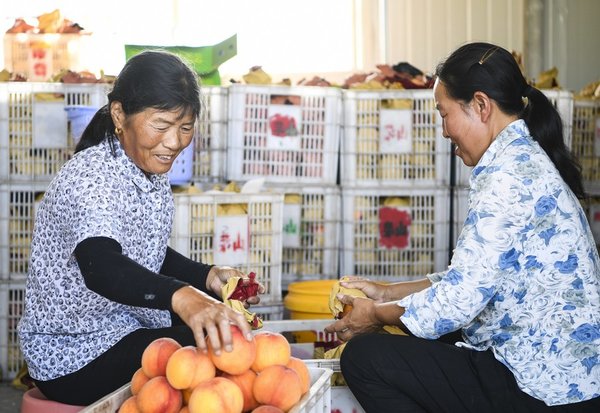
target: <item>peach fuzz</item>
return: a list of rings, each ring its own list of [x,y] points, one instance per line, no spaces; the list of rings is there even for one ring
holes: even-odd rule
[[[302,387],[302,394],[307,393],[310,387],[311,382],[310,373],[304,361],[296,357],[291,356],[289,361],[286,367],[293,369],[298,375],[301,381]]]
[[[300,399],[302,395],[302,386],[301,379],[295,371],[283,365],[272,365],[262,370],[258,375],[253,386],[253,393],[257,401],[261,404],[271,405],[279,408],[282,410],[287,411],[295,405]]]
[[[216,369],[208,354],[201,351],[194,346],[185,346],[175,351],[170,357],[167,363],[166,370],[166,377],[170,385],[176,389],[182,390],[195,387],[197,384],[215,377]]]
[[[136,395],[140,392],[139,391],[143,386],[150,378],[144,373],[141,367],[132,375],[130,387],[132,395]]]
[[[243,394],[237,384],[223,377],[216,377],[196,386],[192,392],[188,405],[189,413],[241,413],[243,408]]]
[[[126,399],[121,405],[118,411],[118,413],[139,413],[139,409],[137,407],[137,397],[134,395]]]
[[[181,391],[177,390],[170,386],[165,376],[158,376],[151,379],[142,387],[137,395],[137,406],[140,413],[178,413],[182,406],[182,395]]]
[[[167,363],[171,355],[177,350],[182,347],[176,340],[168,337],[161,337],[153,341],[147,346],[142,354],[141,365],[144,374],[150,378],[161,376],[165,376]]]
[[[273,365],[287,365],[291,356],[291,346],[285,337],[279,333],[266,331],[262,331],[254,335],[254,340],[256,344],[256,357],[251,367],[255,372],[260,372],[267,367]]]
[[[223,373],[222,377],[226,378],[237,384],[242,392],[243,396],[243,411],[249,411],[255,408],[259,405],[254,397],[253,392],[253,387],[257,374],[253,370],[249,369],[244,372],[238,375],[232,375],[227,373]]]
[[[254,340],[248,341],[243,335],[240,329],[236,326],[231,325],[231,331],[233,348],[231,352],[225,351],[223,347],[219,355],[215,353],[209,341],[208,344],[208,353],[212,361],[217,368],[222,371],[233,375],[242,373],[250,368],[256,357],[256,346]]]

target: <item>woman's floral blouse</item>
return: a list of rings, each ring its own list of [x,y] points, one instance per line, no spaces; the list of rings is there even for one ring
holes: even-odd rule
[[[531,137],[524,121],[518,119],[500,133],[473,170],[470,180],[469,210],[448,271],[430,275],[431,287],[397,302],[406,310],[401,320],[416,336],[433,339],[461,328],[464,342],[457,345],[480,350],[492,349],[497,359],[511,370],[522,390],[550,405],[578,402],[600,396],[600,260],[584,211],[543,150]]]
[[[19,325],[19,337],[22,351],[32,377],[41,380],[50,380],[78,370],[107,350],[127,334],[140,328],[157,328],[171,326],[169,311],[123,305],[105,298],[87,288],[73,253],[77,244],[87,238],[100,236],[115,239],[122,247],[125,255],[152,271],[159,272],[164,259],[172,224],[174,208],[173,199],[167,175],[153,175],[147,178],[126,154],[117,140],[113,140],[115,152],[114,157],[107,138],[101,143],[78,153],[66,163],[48,188],[37,212],[31,248],[31,261],[27,282],[27,291],[36,293],[26,295],[25,311]]]

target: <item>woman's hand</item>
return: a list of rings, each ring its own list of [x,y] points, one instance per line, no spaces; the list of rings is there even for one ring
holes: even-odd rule
[[[217,296],[221,296],[221,287],[226,284],[231,277],[241,277],[246,286],[251,280],[242,272],[234,268],[226,266],[213,266],[209,272],[206,283],[207,289],[215,293]],[[244,303],[246,309],[250,305],[255,305],[259,303],[260,299],[258,295],[249,297]],[[261,294],[265,292],[265,287],[261,284],[258,289],[258,294]]]
[[[332,333],[336,333],[338,338],[345,342],[355,335],[378,331],[382,327],[375,314],[375,301],[369,298],[355,297],[347,295],[340,295],[338,298],[342,304],[351,306],[351,310],[341,319],[326,327],[324,332]]]
[[[232,351],[231,323],[239,328],[248,341],[252,341],[251,329],[244,315],[209,296],[203,292],[191,286],[181,288],[174,293],[172,299],[172,309],[193,331],[197,347],[204,351],[208,350],[206,338],[218,355],[223,348],[227,351]]]
[[[385,301],[387,285],[379,283],[357,276],[347,276],[342,280],[340,280],[340,286],[347,288],[353,288],[357,289],[361,291],[369,298],[377,302],[381,302]]]

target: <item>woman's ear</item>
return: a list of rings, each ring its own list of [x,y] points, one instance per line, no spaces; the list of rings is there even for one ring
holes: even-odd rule
[[[124,119],[124,115],[121,102],[115,101],[111,103],[110,107],[110,111],[111,117],[116,128],[117,127],[122,128],[123,121]]]
[[[475,92],[472,100],[474,104],[476,113],[479,115],[482,122],[486,122],[488,120],[491,113],[491,100],[488,95],[480,91]]]

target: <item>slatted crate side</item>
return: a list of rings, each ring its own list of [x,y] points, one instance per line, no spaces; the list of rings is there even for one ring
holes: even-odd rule
[[[228,114],[228,88],[219,86],[205,86],[201,88],[201,97],[203,106],[194,142],[193,175],[192,180],[195,182],[223,182],[225,179],[225,174],[227,143]]]
[[[300,86],[293,87],[265,85],[230,85],[229,90],[229,108],[230,120],[228,130],[227,179],[241,181],[263,177],[272,183],[335,184],[337,179],[341,114],[341,92],[335,88]],[[277,138],[272,122],[280,115],[288,119],[294,119],[297,135],[293,137],[284,133]]]
[[[269,185],[269,190],[284,195],[284,208],[282,266],[282,290],[287,290],[288,285],[292,282],[321,279],[334,279],[339,277],[339,246],[341,227],[341,220],[340,211],[341,203],[340,189],[336,186],[295,186]]]
[[[109,86],[105,84],[75,84],[20,82],[0,82],[0,180],[7,181],[46,181],[51,179],[72,155],[75,146],[67,113],[65,109],[70,107],[87,106],[98,108],[106,104]]]
[[[577,144],[574,136],[576,132],[575,119],[577,115],[572,92],[564,90],[541,90],[554,106],[557,110],[561,118],[563,125],[563,138],[566,146],[577,156],[581,159],[581,151],[578,151],[576,147]],[[456,157],[455,162],[456,186],[465,187],[469,186],[469,180],[473,167],[466,166],[460,158]]]
[[[577,158],[581,164],[585,190],[591,193],[600,193],[600,100],[584,99],[579,99],[574,100],[573,119],[573,138],[572,147],[573,153]]]
[[[397,188],[361,189],[353,188],[342,188],[343,221],[342,230],[341,273],[346,274],[361,275],[372,279],[384,281],[400,281],[422,278],[425,274],[445,269],[448,263],[449,227],[449,196],[447,188],[427,188],[421,189]]]
[[[17,183],[15,184],[0,184],[0,280],[19,280],[25,278],[28,270],[30,255],[30,246],[34,227],[35,215],[39,203],[47,187],[46,183]]]
[[[441,121],[437,113],[432,90],[344,90],[343,95],[344,110],[341,147],[341,181],[344,186],[370,187],[374,185],[383,186],[404,186],[445,185],[449,184],[448,173],[450,143],[442,137]],[[394,139],[389,134],[393,132]],[[389,119],[396,119],[393,123]]]
[[[246,262],[233,262],[227,263],[246,273],[255,272],[260,282],[265,285],[266,291],[262,299],[263,304],[281,302],[282,238],[283,195],[278,194],[220,193],[184,194],[175,194],[175,216],[170,243],[173,248],[194,260],[209,264],[215,264],[215,252],[219,246],[219,240],[216,239],[221,229],[214,226],[219,217],[236,215],[247,216],[248,222],[248,242]]]
[[[24,364],[23,358],[20,350],[17,329],[18,323],[24,310],[25,296],[25,281],[14,281],[8,282],[0,281],[0,370],[2,373],[2,380],[12,380],[17,374]]]

